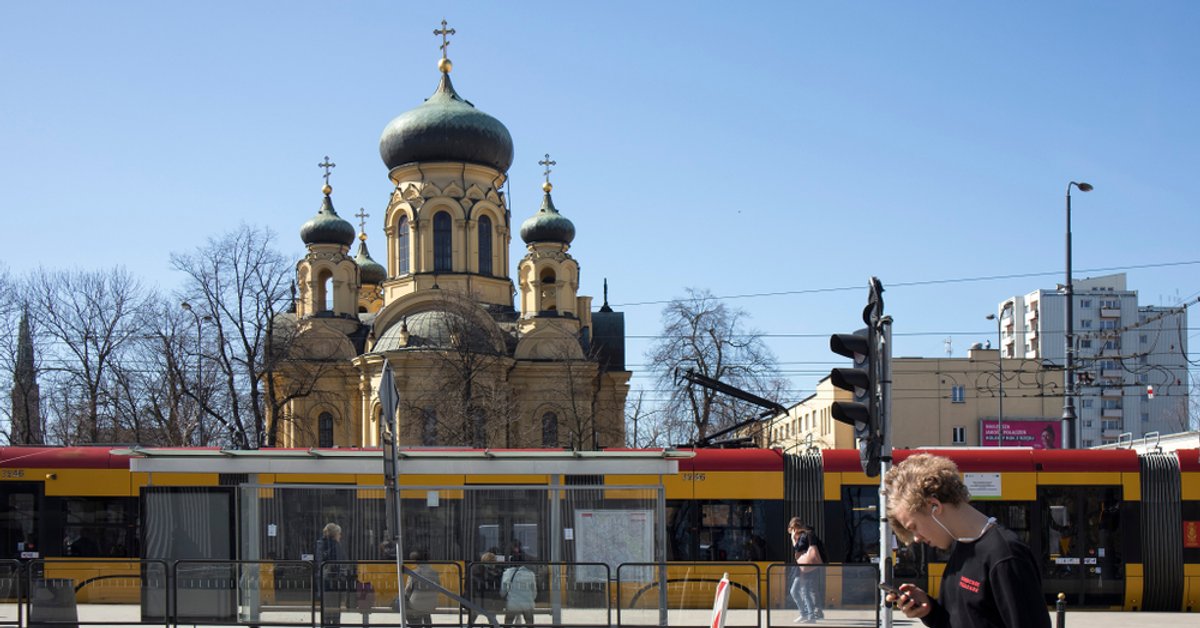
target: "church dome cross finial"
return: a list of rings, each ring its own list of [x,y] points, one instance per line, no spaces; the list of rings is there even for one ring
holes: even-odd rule
[[[323,191],[327,196],[333,191],[329,183],[329,178],[331,175],[332,168],[336,167],[336,164],[331,162],[329,156],[325,156],[323,162],[316,165],[325,170],[323,177],[325,181],[323,188]]]
[[[545,167],[544,172],[545,181],[542,188],[547,192],[551,191],[552,187],[549,178],[552,168],[550,167],[557,165],[556,161],[550,159],[550,155],[546,153],[543,160],[539,160],[538,164]]]
[[[451,71],[452,65],[447,55],[447,49],[451,42],[448,40],[448,36],[456,34],[456,30],[452,28],[447,28],[448,24],[444,18],[441,22],[441,29],[435,29],[432,33],[436,36],[440,36],[442,40],[440,47],[441,51],[441,58],[438,65],[440,71],[447,74]]]
[[[360,232],[359,239],[364,241],[368,238],[365,232],[365,225],[366,219],[371,215],[365,211],[365,208],[360,207],[360,210],[354,215],[359,218],[360,228]]]

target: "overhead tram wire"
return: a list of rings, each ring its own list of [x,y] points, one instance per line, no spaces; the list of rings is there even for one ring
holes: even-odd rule
[[[1060,275],[1062,270],[1046,271],[954,278],[890,282],[888,288],[910,287],[991,281]],[[862,285],[818,288],[784,291],[740,294],[710,297],[715,300],[729,300],[826,293],[862,290]],[[1154,263],[1116,267],[1102,267],[1077,270],[1076,274],[1111,272],[1194,265],[1200,265],[1200,260],[1181,261]],[[678,299],[646,301],[611,304],[613,307],[631,307],[668,304]]]

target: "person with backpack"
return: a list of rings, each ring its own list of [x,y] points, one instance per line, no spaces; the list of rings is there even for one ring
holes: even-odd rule
[[[522,617],[525,626],[532,626],[534,622],[534,608],[537,591],[536,576],[532,570],[522,564],[524,557],[519,554],[511,558],[518,564],[505,570],[501,579],[500,592],[505,601],[505,625],[510,626],[516,625],[515,620]]]

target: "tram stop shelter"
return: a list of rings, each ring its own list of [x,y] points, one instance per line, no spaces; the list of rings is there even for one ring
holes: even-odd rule
[[[310,606],[321,566],[314,563],[317,542],[328,523],[341,527],[341,556],[353,577],[349,588],[368,589],[373,599],[359,605],[386,607],[402,588],[395,572],[394,512],[389,512],[382,451],[365,449],[251,450],[130,448],[113,452],[130,456],[131,472],[144,474],[141,558],[173,570],[176,591],[173,611],[177,620],[220,622],[259,618],[266,609]],[[548,587],[557,624],[563,594],[577,600],[591,590],[598,599],[616,581],[656,581],[667,558],[665,483],[677,477],[678,462],[695,454],[674,449],[581,451],[553,450],[472,450],[421,448],[400,450],[397,471],[403,557],[423,562],[435,570],[444,590],[464,594],[471,570],[482,561],[540,563]],[[145,618],[161,617],[167,610],[149,597],[142,602]]]

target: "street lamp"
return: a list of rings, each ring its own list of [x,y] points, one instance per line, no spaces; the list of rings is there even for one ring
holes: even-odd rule
[[[1001,331],[1003,313],[1009,309],[1010,305],[1006,304],[999,317],[994,314],[987,314],[986,320],[996,320],[997,326],[998,373],[999,383],[998,410],[998,420],[997,424],[998,432],[998,447],[1002,447],[1004,435],[1003,416],[1003,405],[1004,391],[1003,384],[1004,380],[1003,371],[1003,352],[1002,329]]]
[[[201,396],[202,386],[202,321],[213,321],[212,317],[207,315],[202,317],[195,312],[189,302],[183,301],[180,305],[182,309],[190,313],[194,317],[197,328],[197,340],[196,344],[197,358],[197,376],[196,395],[198,403]],[[198,408],[199,445],[204,446],[207,442],[205,426],[205,418],[203,408]]]
[[[1066,300],[1065,315],[1066,328],[1065,335],[1066,352],[1065,369],[1064,403],[1062,417],[1062,439],[1064,448],[1071,449],[1076,448],[1076,421],[1077,417],[1074,404],[1074,347],[1073,314],[1072,246],[1071,223],[1071,188],[1075,187],[1082,192],[1088,192],[1094,189],[1089,183],[1070,181],[1067,187],[1066,196],[1066,273],[1065,296]]]

